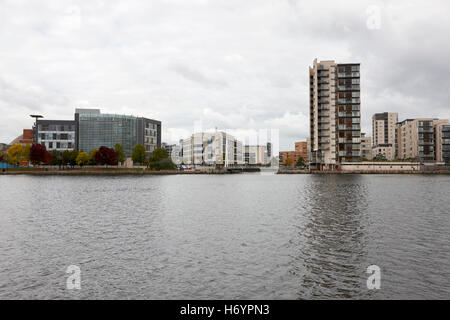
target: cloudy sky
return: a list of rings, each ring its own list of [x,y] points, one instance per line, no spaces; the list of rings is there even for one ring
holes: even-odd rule
[[[399,118],[428,117],[450,118],[450,45],[448,40],[450,28],[450,3],[446,1],[365,1],[233,0],[65,1],[0,0],[0,142],[9,142],[32,124],[29,114],[38,113],[50,119],[72,119],[75,107],[101,108],[104,113],[134,114],[163,121],[163,141],[176,142],[179,138],[192,132],[195,122],[206,128],[232,129],[244,131],[270,128],[279,129],[281,149],[293,148],[293,141],[305,139],[308,134],[308,67],[314,59],[361,63],[362,107],[363,130],[371,134],[370,118],[374,112],[399,112]]]

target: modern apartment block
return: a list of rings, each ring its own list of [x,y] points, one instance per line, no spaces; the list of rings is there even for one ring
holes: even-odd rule
[[[319,61],[315,59],[313,65],[309,70],[310,82],[310,134],[311,148],[310,163],[312,168],[323,170],[333,170],[337,168],[339,163],[360,161],[361,153],[360,143],[361,139],[360,114],[360,64],[338,64],[333,61]]]
[[[439,120],[434,123],[435,144],[436,162],[444,162],[448,165],[450,165],[450,122],[447,120]]]
[[[265,165],[269,163],[270,163],[270,155],[268,154],[269,150],[267,149],[269,149],[268,145],[245,145],[244,156],[244,160],[245,164],[252,165]]]
[[[444,125],[441,127],[441,131],[442,137],[441,135],[442,141],[441,139],[442,145],[442,158],[441,158],[443,162],[450,166],[450,125]]]
[[[229,166],[240,165],[244,165],[244,148],[242,142],[238,140],[234,137],[224,132],[219,131],[212,133],[194,133],[190,138],[180,140],[182,163],[188,165]]]
[[[393,113],[386,112],[382,113],[377,113],[372,116],[372,124],[373,146],[373,157],[382,156],[386,159],[391,161],[395,159],[396,129],[398,121],[398,113]]]
[[[154,149],[161,146],[161,122],[154,120],[140,117],[112,114],[102,114],[99,109],[76,109],[75,113],[76,131],[76,146],[77,150],[83,150],[88,153],[93,149],[102,146],[113,148],[116,143],[121,144],[127,157],[131,157],[133,147],[137,144],[142,144],[145,148],[148,157]]]
[[[37,119],[34,129],[34,136],[36,140],[36,143],[44,145],[48,151],[54,151],[61,152],[66,151],[71,151],[76,148],[76,122],[72,120],[43,120]]]
[[[415,159],[424,162],[434,161],[435,157],[434,138],[434,122],[438,119],[423,118],[421,119],[407,119],[397,124],[397,136],[396,153],[398,159]]]
[[[361,133],[361,159],[364,160],[371,160],[372,158],[372,138],[370,137],[366,137],[365,133]]]

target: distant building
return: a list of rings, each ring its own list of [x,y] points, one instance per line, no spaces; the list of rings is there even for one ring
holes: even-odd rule
[[[8,148],[11,146],[5,143],[0,143],[0,151],[4,151],[8,149]]]
[[[234,137],[224,132],[219,131],[212,133],[196,133],[188,138],[180,140],[181,153],[182,163],[188,165],[228,166],[240,165],[244,165],[244,148],[242,142],[238,140]]]
[[[303,156],[304,156],[304,153],[296,151],[280,151],[279,154],[279,164],[282,165],[288,165],[287,163],[288,159],[291,159],[290,162],[289,166],[291,167],[295,167],[300,157],[303,157],[303,158],[306,164],[306,160]]]
[[[396,155],[396,128],[398,121],[398,113],[393,113],[385,112],[383,113],[377,113],[372,116],[372,146],[373,144],[372,156],[373,158],[380,157],[391,161],[395,159]]]
[[[300,154],[304,159],[306,162],[308,155],[308,150],[307,141],[303,141],[299,142],[295,142],[295,151],[300,153]]]
[[[252,165],[265,165],[270,163],[270,156],[268,153],[268,146],[266,145],[246,145],[245,148],[244,156],[245,164]]]
[[[370,160],[372,159],[372,138],[370,137],[366,137],[365,133],[361,133],[361,159]]]

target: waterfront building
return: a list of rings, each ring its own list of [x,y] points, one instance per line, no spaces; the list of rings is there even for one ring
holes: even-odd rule
[[[450,165],[450,122],[447,120],[440,120],[434,124],[435,142],[436,162],[445,162],[446,165]]]
[[[244,165],[244,150],[242,142],[225,132],[218,131],[213,133],[209,133],[203,132],[194,134],[188,138],[180,140],[181,153],[182,163],[186,165],[228,166]]]
[[[303,152],[295,151],[280,151],[279,154],[279,164],[282,165],[287,166],[288,164],[288,159],[290,159],[290,163],[289,166],[291,167],[295,167],[300,157],[303,157],[306,165],[307,160],[304,157],[305,154]]]
[[[372,137],[368,137],[364,134],[366,133],[361,133],[361,159],[366,160],[371,160],[372,158]]]
[[[76,125],[75,121],[71,120],[47,120],[37,119],[35,125],[33,129],[34,134],[35,142],[42,145],[46,147],[49,152],[53,151],[62,152],[67,150],[72,151],[76,146]]]
[[[245,148],[244,156],[244,160],[245,164],[252,165],[265,165],[269,163],[270,163],[269,149],[268,145],[246,145]]]
[[[300,156],[304,158],[305,162],[306,161],[308,156],[308,152],[307,141],[302,141],[300,142],[295,142],[295,151],[300,153]]]
[[[361,139],[360,116],[360,64],[356,63],[346,64],[338,64],[333,61],[319,61],[315,59],[312,67],[309,68],[310,99],[310,132],[311,148],[310,163],[313,168],[323,170],[335,170],[340,162],[355,162],[360,160],[360,145]]]
[[[420,118],[418,119],[407,119],[397,124],[396,135],[397,136],[396,149],[397,159],[414,159],[423,162],[430,162],[435,161],[434,125],[440,121],[438,119],[424,118]]]
[[[156,120],[133,116],[112,114],[102,114],[99,109],[76,109],[75,113],[76,131],[76,146],[77,150],[83,150],[88,153],[93,149],[102,146],[113,148],[116,143],[121,144],[127,157],[131,157],[133,148],[137,144],[143,144],[147,157],[149,157],[154,149],[161,146],[161,122]]]
[[[396,129],[398,121],[398,113],[393,113],[386,112],[382,113],[377,113],[372,116],[372,124],[373,148],[372,153],[373,157],[380,156],[386,159],[391,161],[395,159],[396,139]]]

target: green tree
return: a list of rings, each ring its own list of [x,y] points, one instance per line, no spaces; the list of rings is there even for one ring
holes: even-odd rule
[[[74,167],[77,163],[77,161],[76,160],[78,155],[78,151],[74,149],[70,152],[70,155],[69,162],[72,167]]]
[[[132,159],[134,163],[143,164],[144,164],[146,159],[145,150],[144,146],[140,144],[138,144],[134,146],[132,153]]]
[[[299,159],[297,161],[296,166],[299,167],[304,167],[305,165],[305,161],[303,157],[299,157]]]
[[[171,170],[176,168],[176,166],[169,157],[167,151],[163,148],[156,148],[152,153],[152,155],[149,160],[149,165],[151,169],[156,170]]]
[[[60,166],[61,164],[61,158],[59,154],[56,150],[53,150],[52,153],[52,160],[51,164],[55,166],[58,165]]]
[[[63,152],[61,156],[62,164],[64,166],[66,166],[70,164],[71,156],[71,152],[67,150],[66,150],[64,151]]]
[[[117,152],[118,156],[118,162],[122,164],[125,160],[125,153],[123,147],[122,148],[121,144],[117,143],[116,145],[115,143],[114,150]]]
[[[97,163],[95,159],[96,153],[100,150],[96,148],[94,148],[94,150],[93,148],[89,154],[89,164],[92,165],[96,165]]]
[[[77,164],[81,167],[88,164],[90,159],[89,155],[85,152],[84,151],[80,151],[77,156],[76,161]]]

